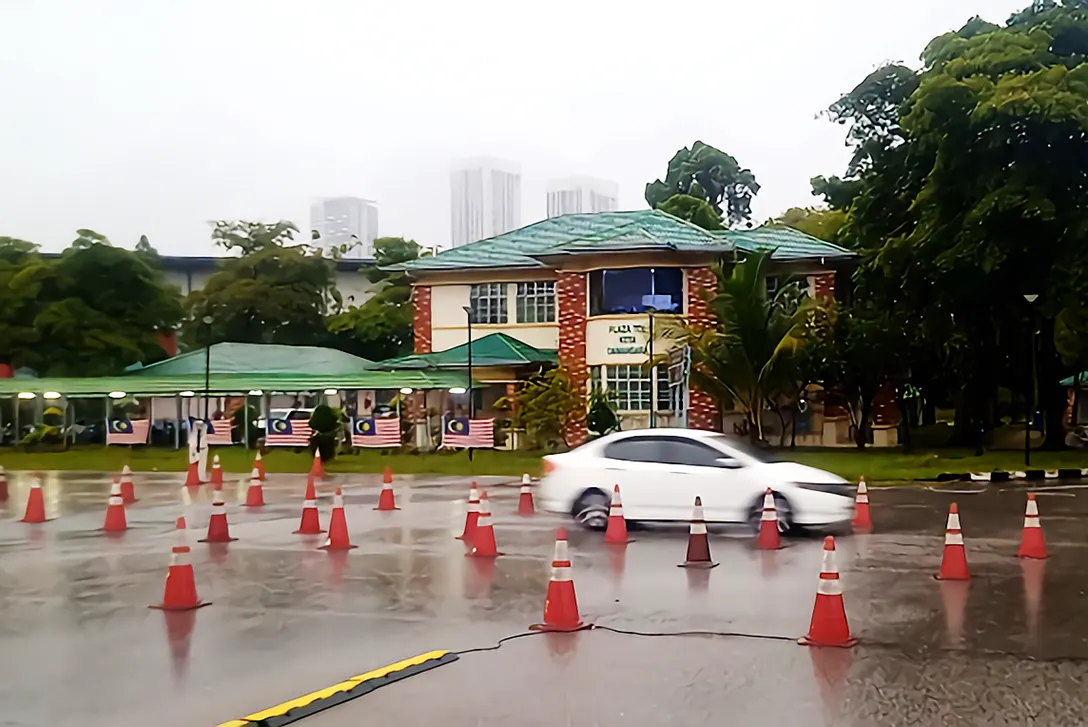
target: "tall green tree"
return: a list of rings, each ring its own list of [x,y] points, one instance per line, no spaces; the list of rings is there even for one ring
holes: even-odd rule
[[[373,295],[359,306],[351,306],[330,316],[327,321],[328,331],[334,335],[335,345],[357,355],[374,360],[380,360],[407,354],[413,350],[411,291],[410,278],[402,271],[388,269],[393,266],[416,259],[421,256],[422,248],[417,242],[399,237],[383,237],[374,241],[375,265],[364,271],[369,281],[377,287]]]
[[[824,209],[792,207],[777,218],[770,220],[768,224],[783,225],[828,242],[836,242],[839,232],[846,220],[846,213],[840,209]]]
[[[30,257],[12,279],[10,288],[18,294],[36,298],[33,326],[35,333],[33,365],[44,376],[79,376],[116,374],[129,364],[159,360],[166,355],[159,342],[159,332],[175,328],[182,316],[180,291],[166,282],[164,274],[139,254],[112,246],[105,237],[91,230],[78,230],[76,241],[55,260]]]
[[[0,363],[16,368],[35,365],[39,333],[33,322],[40,308],[37,286],[30,283],[16,288],[14,281],[21,271],[31,265],[36,266],[43,264],[37,254],[38,246],[29,242],[9,237],[0,237]]]
[[[924,69],[915,74],[895,65],[880,69],[828,110],[833,119],[847,125],[856,153],[844,179],[817,180],[848,215],[841,237],[863,254],[857,291],[890,310],[902,312],[919,326],[934,349],[952,341],[951,359],[956,363],[957,439],[963,443],[978,443],[982,434],[997,425],[997,387],[1006,386],[1031,398],[1030,356],[1022,353],[1034,330],[1049,330],[1088,266],[1088,108],[1088,12],[1082,2],[1037,2],[1002,27],[974,18],[958,31],[935,38],[923,52]],[[1065,372],[1051,336],[1040,336],[1037,349],[1039,402],[1046,416],[1048,445],[1061,446],[1064,395],[1057,383]],[[1028,306],[1022,296],[1038,293],[1038,303]]]
[[[687,195],[707,202],[719,217],[725,216],[731,226],[749,220],[751,215],[751,200],[760,188],[753,173],[749,169],[741,167],[734,157],[701,141],[696,141],[690,149],[686,147],[678,151],[670,161],[665,178],[646,184],[645,199],[650,207],[656,209],[676,195]]]
[[[722,217],[709,203],[702,199],[686,194],[677,194],[670,197],[656,207],[657,209],[694,224],[706,230],[718,230],[723,228]]]
[[[236,221],[215,222],[211,237],[220,248],[241,256],[224,258],[201,290],[193,291],[186,300],[186,321],[182,336],[190,346],[202,346],[209,342],[230,342],[319,345],[326,341],[326,315],[337,313],[342,303],[336,285],[335,259],[324,256],[321,250],[308,244],[294,242],[299,230],[290,222],[265,223]],[[209,315],[213,323],[206,325],[201,320]]]

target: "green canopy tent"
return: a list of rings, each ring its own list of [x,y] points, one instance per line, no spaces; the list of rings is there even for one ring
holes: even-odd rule
[[[503,333],[493,333],[472,341],[471,352],[473,367],[504,366],[508,367],[543,364],[554,365],[558,363],[557,352],[551,349],[538,349]],[[383,368],[395,370],[414,369],[432,369],[436,370],[457,369],[465,369],[468,364],[469,347],[467,343],[443,351],[427,354],[417,354],[382,361],[377,364]]]
[[[107,417],[111,400],[130,396],[189,397],[205,391],[205,361],[208,363],[207,393],[218,395],[248,395],[253,392],[296,392],[332,389],[360,390],[445,389],[466,386],[464,374],[453,371],[379,368],[374,362],[333,349],[303,346],[221,343],[149,365],[134,365],[119,376],[78,378],[41,378],[19,377],[0,380],[0,397],[17,397],[21,399],[106,398]],[[175,435],[175,446],[180,446],[179,438]]]

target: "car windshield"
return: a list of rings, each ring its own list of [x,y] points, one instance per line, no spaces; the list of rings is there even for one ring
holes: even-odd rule
[[[752,446],[747,442],[741,439],[721,434],[713,434],[707,438],[740,454],[739,458],[748,460],[752,463],[759,463],[773,461],[769,453],[758,449]]]

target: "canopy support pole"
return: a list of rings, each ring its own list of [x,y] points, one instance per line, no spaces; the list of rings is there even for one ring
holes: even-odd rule
[[[175,395],[176,405],[175,431],[174,442],[174,450],[176,451],[180,449],[180,433],[182,414],[182,403],[180,395]]]
[[[106,429],[107,441],[108,439],[108,430],[110,425],[111,405],[111,401],[107,396],[104,400],[104,412]]]
[[[243,440],[245,449],[249,450],[250,446],[249,441],[249,431],[250,427],[249,425],[248,408],[249,410],[248,403],[249,396],[247,392],[243,399],[243,417],[244,429]]]

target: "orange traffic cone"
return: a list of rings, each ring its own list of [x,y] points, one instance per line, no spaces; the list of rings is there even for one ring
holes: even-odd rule
[[[1025,517],[1021,542],[1018,552],[1018,558],[1046,559],[1048,556],[1040,524],[1039,515],[1034,493],[1028,493]]]
[[[188,466],[186,479],[184,483],[185,486],[198,486],[202,484],[199,475],[199,463],[193,460]]]
[[[842,586],[835,559],[835,546],[834,537],[827,536],[824,543],[823,559],[817,593],[808,634],[797,642],[803,645],[822,647],[853,647],[858,641],[851,636],[844,607]]]
[[[230,536],[228,523],[222,491],[217,489],[214,493],[212,508],[206,538],[199,541],[206,543],[224,543],[231,542],[238,539]]]
[[[939,580],[966,580],[970,578],[967,565],[963,535],[961,530],[957,503],[951,503],[948,515],[945,538],[945,544],[940,571],[935,577]]]
[[[178,517],[176,523],[176,539],[166,580],[162,603],[149,607],[169,611],[181,611],[194,609],[209,605],[209,602],[201,601],[197,594],[193,567],[190,561],[190,550],[187,539],[185,517]]]
[[[767,487],[764,497],[764,501],[756,547],[765,550],[776,550],[782,548],[779,530],[777,511],[772,491]]]
[[[263,487],[257,470],[255,467],[251,474],[244,506],[249,507],[259,507],[265,504],[263,497]]]
[[[625,544],[629,542],[627,532],[626,522],[623,513],[619,484],[614,487],[605,536],[605,542],[611,544]]]
[[[867,488],[864,477],[860,477],[858,483],[855,501],[855,516],[852,522],[852,526],[855,531],[862,532],[870,532],[872,529],[869,498],[867,492]]]
[[[122,532],[127,530],[127,523],[124,505],[121,493],[121,488],[120,483],[114,482],[111,487],[111,493],[109,499],[103,530],[107,532]]]
[[[263,462],[261,453],[258,449],[256,453],[254,463],[254,469],[257,473],[257,478],[263,482],[266,478],[265,468]]]
[[[124,504],[130,504],[137,501],[134,491],[134,486],[132,478],[132,473],[130,468],[127,464],[123,466],[120,478],[121,497]]]
[[[535,507],[531,487],[531,480],[529,474],[523,474],[517,514],[523,516],[531,516],[535,514]]]
[[[392,484],[393,481],[391,468],[389,466],[385,466],[383,473],[383,483]]]
[[[551,577],[548,587],[544,610],[543,623],[530,626],[530,630],[568,632],[582,629],[588,627],[579,616],[575,589],[571,573],[572,564],[569,558],[566,530],[560,527],[556,533],[556,538]]]
[[[6,501],[9,497],[9,493],[7,480],[5,471],[2,465],[0,467],[0,502]]]
[[[334,495],[334,502],[327,542],[319,549],[328,550],[345,550],[357,547],[351,544],[347,527],[341,488],[336,488]]]
[[[316,502],[316,495],[314,479],[312,476],[308,476],[300,525],[299,529],[293,533],[311,535],[318,534],[326,532],[320,528],[319,513]]]
[[[696,496],[694,503],[693,512],[689,533],[689,538],[685,562],[679,567],[702,568],[707,569],[715,567],[719,564],[711,561],[707,530],[704,518],[701,497]]]
[[[210,478],[210,481],[216,490],[221,490],[223,483],[223,474],[220,461],[218,454],[214,455]]]
[[[392,511],[401,509],[396,506],[394,492],[392,488],[392,480],[390,470],[386,467],[386,475],[383,479],[383,483],[379,498],[378,504],[375,510],[382,511]]]
[[[40,480],[35,478],[32,483],[28,498],[24,517],[20,522],[31,523],[41,523],[46,521],[43,495]]]
[[[325,474],[322,461],[319,450],[315,448],[314,457],[309,474],[316,479],[325,479]]]
[[[467,506],[467,511],[465,525],[462,535],[456,537],[471,545],[478,525],[480,499],[477,484],[474,480],[471,485],[470,494]]]
[[[481,491],[477,526],[472,540],[473,548],[466,556],[481,557],[496,557],[503,554],[498,551],[492,522],[489,501],[486,491]]]

